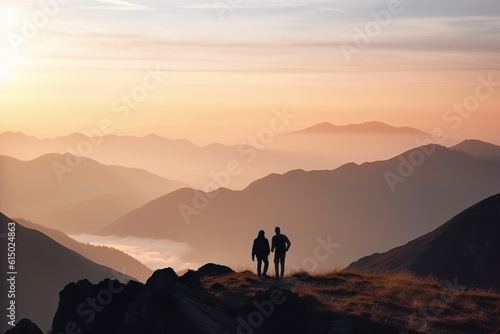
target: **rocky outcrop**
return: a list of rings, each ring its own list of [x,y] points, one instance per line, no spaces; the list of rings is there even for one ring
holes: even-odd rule
[[[228,321],[219,315],[217,310],[212,309],[209,294],[203,291],[197,272],[189,273],[179,278],[172,268],[158,270],[147,280],[146,284],[131,281],[127,284],[123,284],[115,280],[105,280],[95,285],[86,280],[68,284],[60,294],[59,306],[53,322],[52,333],[78,332],[83,333],[153,333],[158,334],[165,333],[221,333],[223,326]],[[225,266],[212,265],[202,269],[202,275],[213,275],[228,271]]]
[[[201,278],[207,276],[218,276],[233,273],[235,272],[229,267],[222,265],[215,264],[211,263],[208,263],[199,268],[196,272],[199,277]]]
[[[270,280],[260,281],[250,272],[236,274],[228,267],[211,264],[204,266],[197,271],[190,271],[180,277],[170,268],[158,270],[143,284],[131,281],[127,285],[109,279],[95,285],[85,280],[68,284],[61,293],[59,307],[53,323],[52,333],[133,334],[210,334],[253,333],[257,334],[294,333],[328,333],[332,328],[341,329],[344,323],[341,316],[332,312],[327,306],[315,298],[299,295],[292,291],[294,287],[285,282]],[[349,322],[352,328],[374,333],[397,333],[396,329],[389,326],[374,323],[368,319],[350,317]],[[234,287],[229,286],[235,282],[240,282]]]
[[[29,319],[23,318],[17,323],[15,327],[6,331],[5,334],[43,334],[39,327]]]
[[[68,284],[59,294],[60,298],[58,308],[53,320],[52,333],[93,333],[97,334],[114,333],[121,322],[130,304],[138,299],[139,294],[143,288],[143,284],[131,280],[128,284],[123,284],[116,280],[105,279],[98,284],[93,284],[86,280],[82,280],[75,283]]]

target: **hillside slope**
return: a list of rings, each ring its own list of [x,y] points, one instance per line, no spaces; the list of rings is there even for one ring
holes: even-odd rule
[[[8,268],[7,259],[0,264],[2,282],[6,282],[11,275],[7,272],[17,272],[15,285],[16,320],[26,317],[34,321],[45,331],[50,328],[52,316],[56,311],[59,299],[58,294],[68,282],[86,279],[96,283],[107,277],[123,280],[128,280],[132,278],[109,268],[95,263],[75,252],[64,247],[39,231],[26,228],[14,222],[0,212],[0,233],[2,237],[0,247],[1,254],[7,254],[8,240],[4,237],[8,235],[8,223],[15,227],[15,264],[13,268]],[[1,297],[1,310],[7,310],[7,284],[2,283],[0,289]],[[0,324],[0,332],[5,331],[7,324],[5,316]]]
[[[94,262],[111,268],[119,272],[132,276],[142,282],[145,282],[151,275],[153,271],[137,260],[122,251],[112,248],[104,246],[96,246],[79,242],[73,239],[67,235],[57,230],[48,228],[23,219],[16,219],[17,223],[27,228],[37,230],[41,232],[63,246],[78,253],[88,259]]]
[[[381,254],[375,254],[363,258],[351,264],[347,269],[366,269],[380,271],[393,271],[408,270],[420,276],[426,276],[431,274],[441,279],[451,280],[458,278],[462,284],[485,288],[492,288],[500,290],[500,193],[478,203],[465,210],[435,230],[403,245]]]
[[[329,268],[337,266],[344,266],[367,254],[384,251],[430,231],[471,205],[498,192],[500,188],[500,161],[479,159],[465,153],[438,146],[430,146],[409,151],[389,160],[360,165],[348,164],[334,170],[304,172],[299,170],[280,175],[271,175],[254,183],[240,192],[223,189],[213,193],[205,193],[188,189],[182,189],[154,200],[124,216],[101,231],[101,235],[112,235],[170,239],[189,243],[193,251],[189,260],[200,263],[207,262],[213,259],[235,266],[247,259],[252,240],[260,229],[264,229],[270,238],[275,226],[280,226],[293,243],[287,260],[291,266],[318,267]],[[391,188],[386,178],[387,173],[397,174],[402,169],[405,176]],[[403,168],[410,168],[404,162],[409,163],[419,152],[425,159],[409,173]],[[326,247],[327,256],[319,256],[320,261],[314,258],[315,250],[323,245],[331,245]],[[433,153],[426,156],[422,150]]]
[[[93,220],[96,215],[113,218],[117,212],[127,212],[159,196],[185,186],[183,183],[167,180],[144,170],[114,166],[104,165],[87,158],[82,159],[66,154],[49,154],[30,161],[22,161],[6,156],[0,156],[0,182],[2,186],[0,190],[0,210],[14,217],[21,217],[39,222],[44,225],[70,233],[92,232],[110,222],[99,219]],[[75,219],[68,222],[65,210],[69,210]],[[103,207],[101,202],[105,196],[112,205]],[[121,205],[123,211],[117,209]],[[94,199],[101,197],[99,201]]]

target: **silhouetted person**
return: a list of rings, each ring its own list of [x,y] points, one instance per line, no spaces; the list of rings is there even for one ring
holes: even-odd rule
[[[275,230],[276,234],[272,239],[272,243],[271,252],[275,253],[274,261],[275,265],[275,271],[277,279],[283,278],[284,272],[286,252],[290,249],[291,243],[287,236],[280,233],[280,228],[276,226]],[[281,275],[279,269],[281,263]]]
[[[262,230],[260,230],[257,237],[254,241],[252,249],[252,261],[254,261],[256,255],[257,259],[257,272],[260,278],[262,274],[267,277],[267,272],[269,263],[268,258],[270,251],[269,242],[267,238],[265,238],[265,232]],[[261,270],[262,262],[264,263],[263,273]]]

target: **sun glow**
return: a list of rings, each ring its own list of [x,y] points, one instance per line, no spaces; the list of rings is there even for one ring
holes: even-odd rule
[[[12,77],[13,73],[15,67],[18,62],[18,56],[16,52],[12,46],[10,42],[9,35],[13,32],[16,25],[16,20],[18,17],[18,13],[14,10],[10,8],[2,8],[0,11],[0,26],[2,34],[2,38],[0,41],[1,48],[0,49],[0,82],[5,83]]]

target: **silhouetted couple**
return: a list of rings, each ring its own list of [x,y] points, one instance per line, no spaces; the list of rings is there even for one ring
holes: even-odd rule
[[[284,272],[286,253],[289,250],[291,243],[287,236],[281,233],[279,227],[275,227],[275,234],[272,239],[272,245],[270,249],[269,242],[265,236],[265,232],[262,230],[259,231],[258,236],[254,241],[252,249],[252,261],[254,261],[257,256],[257,272],[259,277],[263,276],[267,276],[267,272],[269,263],[268,258],[270,252],[274,252],[275,256],[274,258],[276,278],[278,279],[283,278]],[[264,263],[264,267],[262,272],[262,263]],[[281,267],[281,274],[279,270]]]

